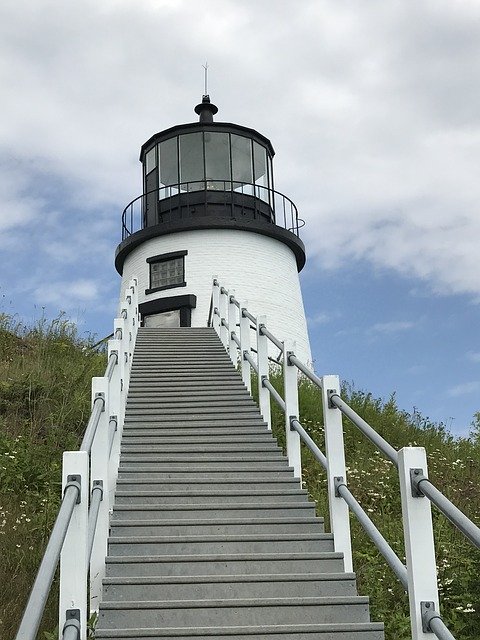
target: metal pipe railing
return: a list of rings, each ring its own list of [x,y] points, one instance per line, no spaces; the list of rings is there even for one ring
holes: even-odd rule
[[[232,331],[231,336],[232,340],[234,341],[239,348],[241,348],[241,344],[240,340],[234,331],[233,333]]]
[[[92,411],[87,425],[82,443],[80,447],[80,451],[85,451],[90,453],[95,436],[101,413],[103,412],[105,405],[105,400],[101,395],[94,399]]]
[[[65,488],[64,494],[52,532],[36,578],[15,640],[35,640],[41,621],[60,556],[61,551],[73,513],[75,506],[80,495],[80,485],[76,482],[70,482]]]
[[[353,495],[344,481],[338,479],[336,483],[336,490],[339,496],[343,498],[347,504],[350,510],[354,513],[361,525],[395,574],[407,592],[408,590],[408,581],[407,568],[403,564],[380,532]]]
[[[440,491],[432,483],[423,473],[412,475],[412,486],[429,499],[477,548],[480,548],[480,528],[477,526]]]
[[[338,393],[334,393],[329,396],[330,403],[335,406],[354,424],[361,430],[364,434],[379,450],[383,452],[386,457],[391,460],[396,467],[398,467],[398,452],[381,436],[362,418],[346,403],[342,400]]]
[[[112,416],[109,420],[109,444],[108,446],[109,458],[111,453],[115,436],[118,426],[118,421],[116,416]]]
[[[247,361],[255,372],[257,375],[258,373],[258,367],[257,365],[251,356],[247,351],[243,351],[243,356]]]
[[[94,480],[91,492],[91,498],[88,516],[87,550],[87,560],[90,562],[93,546],[100,505],[103,499],[103,482]]]
[[[283,411],[287,408],[285,402],[278,392],[273,386],[265,375],[262,379],[262,385],[269,390],[270,394]]]
[[[257,319],[244,308],[242,311],[243,316],[248,318],[254,325],[254,328],[256,328],[257,324]]]
[[[326,457],[296,418],[292,418],[290,422],[291,428],[299,433],[300,437],[305,443],[323,467],[325,469],[327,469],[328,462]]]
[[[455,640],[455,638],[446,626],[442,619],[440,615],[434,611],[430,611],[424,615],[423,620],[426,624],[429,629],[434,633],[439,640]]]
[[[105,373],[105,377],[107,377],[109,381],[110,381],[113,375],[114,369],[116,365],[118,362],[118,355],[115,351],[114,353],[111,353],[108,362]]]
[[[282,351],[283,351],[284,343],[279,340],[262,324],[259,328],[260,333],[265,336]]]
[[[289,363],[294,364],[298,369],[321,389],[322,389],[322,382],[320,378],[310,369],[293,354],[289,354]]]

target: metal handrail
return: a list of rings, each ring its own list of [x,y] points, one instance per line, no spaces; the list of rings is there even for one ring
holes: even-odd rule
[[[440,491],[433,484],[423,473],[412,475],[412,484],[420,493],[428,498],[477,548],[480,548],[480,528],[477,526]]]
[[[283,411],[287,408],[285,402],[276,389],[275,389],[266,376],[262,376],[262,385],[269,390],[270,394]]]
[[[247,317],[255,326],[255,329],[257,324],[257,319],[251,314],[247,311],[248,310],[244,308],[241,310],[243,317]]]
[[[406,590],[408,590],[408,586],[407,569],[396,555],[388,543],[350,491],[345,482],[343,480],[336,483],[336,491],[339,496],[343,498],[377,548],[399,579]],[[317,459],[321,463],[326,471],[328,462],[326,457],[296,418],[292,418],[290,422],[292,429],[298,432],[301,438]]]
[[[257,375],[258,373],[258,367],[254,360],[253,359],[247,351],[244,351],[243,355],[244,359],[248,362],[255,372]]]
[[[101,413],[104,411],[105,405],[105,399],[101,396],[97,396],[94,401],[92,410],[85,432],[81,445],[79,450],[90,453],[100,418]]]
[[[88,515],[87,549],[87,561],[90,562],[93,546],[100,505],[103,499],[103,483],[100,481],[94,481],[92,487],[90,505]]]
[[[116,352],[112,352],[109,357],[108,362],[105,373],[105,375],[108,379],[110,381],[113,375],[114,369],[115,367],[118,362],[118,353]]]
[[[350,419],[379,450],[383,452],[386,457],[398,468],[398,452],[381,436],[362,418],[345,402],[341,398],[337,393],[333,393],[328,396],[331,404],[338,408],[344,415]]]
[[[62,548],[75,507],[80,496],[80,485],[76,482],[71,482],[66,485],[62,501],[39,569],[27,603],[17,635],[15,640],[35,640],[41,621],[60,556]]]
[[[259,329],[260,333],[265,336],[282,351],[284,347],[284,343],[279,340],[268,330],[264,324],[260,324]]]

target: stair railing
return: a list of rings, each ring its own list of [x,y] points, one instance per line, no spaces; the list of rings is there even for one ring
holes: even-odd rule
[[[105,569],[110,511],[113,505],[114,490],[118,471],[121,439],[132,357],[139,324],[137,279],[131,279],[118,316],[114,321],[114,337],[108,341],[108,362],[104,376],[92,378],[92,409],[79,451],[64,451],[62,466],[62,499],[57,516],[16,636],[16,640],[35,640],[58,565],[60,563],[59,588],[59,640],[87,640],[87,620],[98,608]]]
[[[428,479],[427,459],[424,447],[405,447],[397,451],[340,397],[340,377],[333,375],[318,376],[295,355],[295,342],[279,341],[267,328],[266,316],[255,317],[235,298],[235,292],[220,285],[218,278],[213,277],[211,313],[208,323],[216,330],[235,367],[240,362],[242,378],[247,388],[251,393],[251,369],[257,374],[260,412],[271,430],[270,400],[274,401],[285,413],[286,447],[289,464],[301,484],[301,441],[307,446],[326,472],[331,529],[334,536],[334,550],[343,553],[346,572],[353,570],[349,514],[351,510],[408,593],[412,636],[412,640],[428,640],[433,632],[439,640],[455,640],[440,616],[436,565],[431,508],[432,503],[462,532],[473,545],[480,549],[480,528],[462,512]],[[399,471],[406,564],[401,561],[349,489],[347,483],[343,432],[342,415],[348,418]],[[298,402],[298,372],[318,386],[322,394],[326,455],[321,451],[300,422]],[[274,388],[269,379],[268,341],[283,352],[284,397]],[[256,333],[256,360],[251,345],[251,329]]]

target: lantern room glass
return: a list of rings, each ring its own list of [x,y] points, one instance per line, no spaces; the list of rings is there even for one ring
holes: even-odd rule
[[[198,131],[173,137],[163,141],[146,153],[144,170],[146,174],[156,168],[159,173],[159,200],[173,196],[182,191],[192,191],[209,190],[226,191],[233,190],[242,194],[254,196],[267,202],[271,200],[270,190],[273,186],[272,164],[270,155],[265,147],[249,137],[229,132],[207,131]]]

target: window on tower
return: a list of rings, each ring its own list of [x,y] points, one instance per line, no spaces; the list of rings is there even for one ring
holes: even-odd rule
[[[150,287],[145,292],[146,294],[167,289],[186,286],[185,277],[185,256],[189,252],[185,251],[180,251],[154,256],[146,260],[149,265],[150,279]]]

